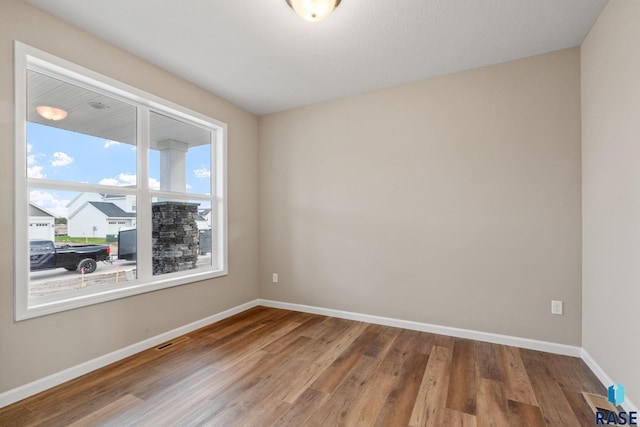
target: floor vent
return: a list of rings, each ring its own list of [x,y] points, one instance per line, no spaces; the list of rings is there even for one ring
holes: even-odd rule
[[[584,395],[586,401],[594,413],[599,412],[605,412],[605,419],[608,417],[610,412],[617,413],[618,410],[606,397],[599,395],[583,392],[583,397]]]
[[[176,346],[176,345],[185,341],[189,339],[189,337],[187,336],[182,336],[170,341],[166,342],[162,344],[157,347],[156,348],[157,351],[161,351]]]

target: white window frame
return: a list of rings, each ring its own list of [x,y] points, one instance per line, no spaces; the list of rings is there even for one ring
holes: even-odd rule
[[[203,280],[228,275],[227,220],[227,124],[219,121],[42,51],[17,41],[14,46],[15,74],[15,200],[15,234],[14,238],[15,256],[14,280],[15,296],[15,321],[27,319]],[[84,192],[110,192],[116,194],[131,194],[136,196],[138,235],[137,279],[130,282],[128,287],[106,285],[86,288],[40,297],[32,297],[29,293],[29,213],[29,187]],[[137,107],[137,187],[133,188],[27,178],[26,134],[27,124],[27,70],[42,72],[53,77],[124,101]],[[149,170],[148,157],[150,132],[149,119],[151,111],[212,131],[211,165],[215,172],[211,174],[212,195],[203,195],[151,190],[148,183]],[[213,261],[214,266],[160,275],[152,276],[151,201],[153,197],[182,201],[205,200],[211,202],[214,228],[212,240],[217,257]]]

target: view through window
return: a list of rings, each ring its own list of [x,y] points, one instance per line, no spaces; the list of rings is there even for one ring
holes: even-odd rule
[[[123,89],[107,79],[65,63],[28,47],[20,45],[24,53],[23,70],[24,80],[18,79],[15,87],[24,89],[24,113],[17,124],[25,133],[17,132],[17,159],[25,165],[16,172],[17,187],[26,190],[16,196],[17,236],[16,269],[27,271],[25,284],[16,283],[18,319],[226,274],[225,185],[225,125],[128,88]],[[48,62],[37,56],[47,56]]]

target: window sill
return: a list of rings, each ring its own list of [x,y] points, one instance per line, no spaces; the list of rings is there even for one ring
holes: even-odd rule
[[[30,297],[25,307],[16,307],[16,321],[20,321],[101,303],[127,297],[133,296],[177,286],[184,285],[220,277],[227,276],[229,272],[222,270],[209,270],[196,273],[178,273],[168,274],[169,278],[160,278],[149,283],[130,283],[125,289],[114,284],[85,289],[80,291],[76,290],[66,296],[61,294],[45,297]]]

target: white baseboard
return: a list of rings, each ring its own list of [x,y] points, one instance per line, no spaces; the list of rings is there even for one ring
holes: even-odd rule
[[[586,349],[582,348],[582,353],[581,355],[582,359],[585,363],[591,370],[601,382],[605,387],[609,387],[610,385],[614,384],[614,380],[608,375],[592,357],[587,351]],[[625,411],[630,412],[638,412],[638,407],[634,403],[627,399],[621,405]]]
[[[484,332],[424,323],[377,316],[306,305],[259,299],[259,305],[328,316],[376,324],[426,332],[499,344],[581,358],[606,388],[614,382],[589,354],[584,348],[580,347],[543,341]],[[638,411],[637,407],[630,401],[626,399],[622,406],[626,412]]]
[[[8,405],[135,354],[172,339],[259,305],[328,316],[444,335],[481,341],[582,358],[587,365],[605,386],[613,384],[612,380],[584,348],[556,343],[471,330],[364,314],[333,309],[261,299],[256,299],[181,327],[169,331],[48,376],[0,394],[0,408]],[[639,410],[631,401],[626,400],[622,407],[629,412]]]
[[[0,393],[0,408],[23,399],[110,364],[190,332],[259,305],[258,300],[254,300],[246,303],[172,330],[134,344],[61,371],[8,391]]]
[[[424,323],[377,316],[325,308],[291,303],[260,299],[259,304],[265,306],[322,315],[382,325],[463,338],[523,348],[576,357],[581,357],[581,347],[530,339],[497,334],[492,333]]]

